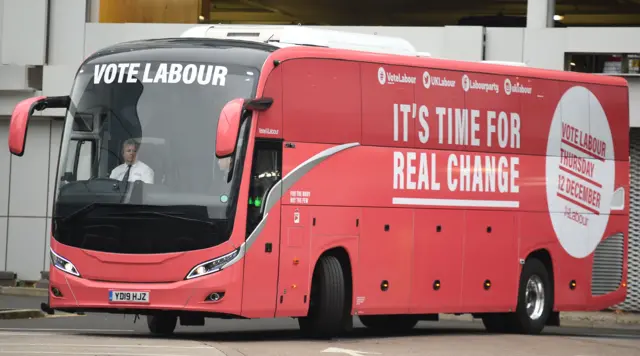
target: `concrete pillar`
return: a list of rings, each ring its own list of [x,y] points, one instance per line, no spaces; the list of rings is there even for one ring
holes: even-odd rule
[[[99,0],[86,0],[86,22],[95,23],[101,22],[100,21],[99,15],[100,11],[101,1]]]
[[[555,0],[527,0],[527,28],[541,28],[554,27],[554,22],[553,18],[555,13]]]

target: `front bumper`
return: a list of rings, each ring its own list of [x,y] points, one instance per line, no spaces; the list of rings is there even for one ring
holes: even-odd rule
[[[166,283],[129,283],[89,280],[66,273],[55,268],[51,268],[50,274],[49,297],[49,305],[43,305],[42,310],[51,313],[55,310],[78,313],[85,312],[97,312],[127,314],[149,314],[158,310],[178,312],[197,312],[232,316],[239,315],[241,311],[242,273],[241,264],[236,264],[216,273],[189,280],[184,280]],[[116,302],[110,301],[110,291],[131,292],[147,292],[148,300],[136,302]],[[210,297],[214,293],[218,293],[219,299],[214,301]],[[163,273],[159,268],[158,273]]]

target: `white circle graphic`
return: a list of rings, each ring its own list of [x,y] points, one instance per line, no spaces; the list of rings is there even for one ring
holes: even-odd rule
[[[469,90],[470,86],[470,78],[466,74],[462,76],[462,81],[461,85],[464,91],[466,92]]]
[[[505,93],[506,95],[510,95],[511,93],[512,86],[511,82],[509,78],[506,78],[504,82],[504,87]]]
[[[381,85],[384,85],[386,81],[386,73],[383,67],[380,67],[378,70],[378,80]]]
[[[614,149],[610,126],[603,108],[595,95],[585,87],[575,86],[566,91],[558,103],[551,124],[547,146],[546,171],[546,193],[551,222],[558,240],[567,253],[576,258],[584,258],[592,253],[602,239],[609,220],[614,189],[615,175]]]
[[[428,89],[430,87],[431,81],[430,73],[427,71],[426,70],[423,74],[423,83],[424,87]]]

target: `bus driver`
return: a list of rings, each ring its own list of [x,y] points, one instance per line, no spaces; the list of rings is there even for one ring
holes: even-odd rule
[[[135,140],[131,138],[123,142],[122,155],[125,162],[113,169],[110,175],[110,178],[119,180],[132,182],[140,180],[148,184],[153,184],[154,180],[154,171],[147,165],[139,160],[136,159],[138,150],[141,145]]]

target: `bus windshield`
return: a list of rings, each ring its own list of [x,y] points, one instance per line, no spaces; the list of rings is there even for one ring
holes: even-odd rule
[[[66,117],[60,153],[57,193],[53,219],[54,238],[65,244],[92,250],[119,253],[164,253],[211,247],[228,240],[235,210],[235,191],[239,184],[233,171],[238,165],[239,154],[222,160],[215,157],[215,141],[218,118],[222,108],[230,99],[251,97],[254,93],[259,72],[256,68],[205,63],[163,62],[118,63],[95,61],[80,68],[71,95],[71,104]]]

